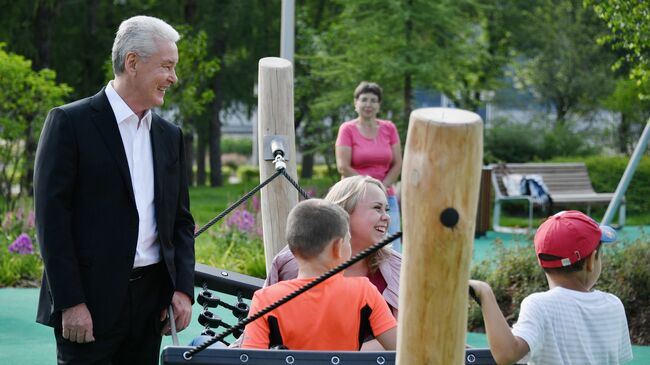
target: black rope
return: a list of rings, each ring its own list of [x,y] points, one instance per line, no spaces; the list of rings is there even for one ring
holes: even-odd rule
[[[220,214],[214,218],[201,228],[195,232],[194,236],[195,238],[204,232],[209,228],[220,220],[229,213],[240,205],[247,200],[258,191],[284,172],[284,170],[278,170],[265,181],[256,187],[241,198],[236,202],[229,207]]]
[[[308,193],[300,187],[296,181],[292,179],[290,175],[287,173],[285,169],[282,169],[281,172],[285,177],[298,191],[302,196],[302,197],[306,199],[310,199],[310,197]]]
[[[246,325],[256,320],[266,314],[291,300],[310,289],[361,260],[402,236],[402,232],[398,232],[394,234],[362,251],[347,261],[334,268],[300,288],[254,314],[240,321],[234,326],[223,332],[217,336],[213,337],[202,344],[195,347],[183,353],[184,360],[190,360],[193,356],[207,348],[218,341],[220,341],[237,330],[243,330]]]

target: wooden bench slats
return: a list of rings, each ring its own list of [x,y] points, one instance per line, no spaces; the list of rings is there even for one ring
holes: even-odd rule
[[[541,176],[546,186],[553,205],[563,206],[577,204],[585,204],[589,207],[595,204],[609,204],[615,193],[598,193],[594,191],[585,163],[515,163],[492,165],[492,181],[495,192],[495,206],[493,223],[495,231],[499,231],[498,227],[501,201],[512,200],[527,200],[531,205],[529,209],[530,222],[529,229],[532,224],[532,205],[536,203],[528,196],[521,195],[509,196],[502,179],[506,174],[537,175]],[[620,209],[619,220],[622,227],[624,221],[625,205],[623,200]]]

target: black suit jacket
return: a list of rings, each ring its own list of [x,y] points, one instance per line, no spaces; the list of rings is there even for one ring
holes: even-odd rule
[[[106,331],[115,323],[125,300],[135,254],[138,232],[138,217],[128,164],[118,126],[103,88],[97,95],[50,110],[43,128],[36,155],[34,181],[34,198],[36,215],[37,237],[45,266],[36,321],[56,328],[61,326],[61,310],[85,302],[92,314],[94,334],[100,334]],[[154,166],[154,196],[156,220],[161,254],[169,275],[169,280],[161,297],[151,299],[158,301],[161,309],[169,304],[174,290],[182,291],[193,298],[194,254],[194,222],[189,210],[188,184],[185,174],[182,131],[153,113],[150,131]]]

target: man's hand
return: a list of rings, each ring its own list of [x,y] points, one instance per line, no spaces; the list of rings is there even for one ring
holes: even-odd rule
[[[63,310],[62,315],[62,337],[72,342],[81,343],[86,343],[95,341],[93,334],[93,327],[92,318],[88,309],[85,303],[82,303]]]
[[[175,291],[172,298],[171,303],[174,314],[174,318],[169,318],[169,320],[174,320],[177,332],[179,332],[188,327],[191,320],[191,316],[192,306],[190,297],[186,294],[179,291]],[[162,329],[162,335],[171,335],[171,327],[168,322]],[[160,321],[162,321],[169,316],[166,309],[161,312]]]

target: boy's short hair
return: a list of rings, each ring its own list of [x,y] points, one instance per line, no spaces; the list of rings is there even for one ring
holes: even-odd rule
[[[332,240],[340,238],[345,238],[349,230],[349,216],[347,212],[340,207],[334,204],[321,199],[308,199],[297,204],[290,212],[287,220],[286,233],[286,238],[290,249],[293,254],[304,259],[310,259],[319,255]]]
[[[562,211],[548,218],[545,222],[541,224],[536,233],[534,239],[536,253],[540,266],[546,270],[551,269],[566,268],[570,271],[582,270],[582,264],[586,258],[599,248],[601,243],[610,243],[616,241],[616,231],[609,226],[599,225],[590,217],[579,211]]]
[[[354,100],[358,99],[361,94],[368,93],[372,93],[378,97],[378,102],[382,102],[383,91],[381,87],[377,83],[365,81],[362,81],[356,88],[354,92]]]

